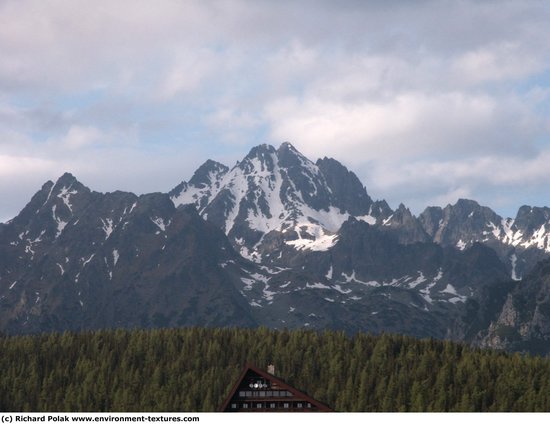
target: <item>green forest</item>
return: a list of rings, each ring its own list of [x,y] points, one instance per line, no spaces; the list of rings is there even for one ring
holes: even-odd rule
[[[454,342],[389,335],[376,336],[360,333],[350,336],[340,332],[282,331],[260,329],[233,329],[186,328],[158,330],[122,330],[7,337],[0,337],[0,411],[64,411],[139,412],[180,411],[187,412],[216,411],[248,361],[264,370],[269,363],[276,364],[276,374],[288,383],[339,411],[477,411],[550,411],[550,359],[475,349]]]

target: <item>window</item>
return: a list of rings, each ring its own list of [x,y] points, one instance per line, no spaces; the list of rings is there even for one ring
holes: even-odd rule
[[[239,391],[239,397],[245,397],[245,391]]]
[[[262,407],[262,403],[257,403],[256,406],[256,408],[261,409]]]
[[[302,408],[303,406],[304,405],[300,402],[297,403],[297,408]]]
[[[271,404],[270,402],[270,408],[274,409],[275,407],[276,409],[276,404],[272,402]]]
[[[289,403],[285,402],[283,405],[284,408],[289,408]]]
[[[252,396],[252,392],[250,391],[246,391],[245,394],[246,397],[250,397]]]
[[[264,397],[266,396],[266,392],[264,391],[259,391],[259,397]]]
[[[237,408],[237,404],[236,403],[232,403],[231,406],[232,409],[236,409]]]
[[[276,397],[280,396],[280,391],[273,391],[273,396],[277,396]]]
[[[243,403],[242,406],[243,408],[247,409],[248,407],[248,403]]]

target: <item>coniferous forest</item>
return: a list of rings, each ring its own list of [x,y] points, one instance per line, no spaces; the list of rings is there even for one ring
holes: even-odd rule
[[[127,331],[123,330],[10,337],[0,337],[0,411],[153,411],[215,411],[236,381],[245,363],[249,362],[263,369],[271,362],[276,366],[276,376],[339,411],[550,411],[550,359],[473,349],[465,345],[445,341],[388,335],[374,336],[360,333],[351,337],[340,332],[286,331],[235,329],[186,328],[180,329]]]

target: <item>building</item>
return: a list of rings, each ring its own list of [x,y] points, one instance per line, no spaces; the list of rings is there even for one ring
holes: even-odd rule
[[[270,365],[267,373],[247,363],[238,379],[221,406],[219,411],[226,412],[328,412],[333,411],[331,408],[289,385],[275,375],[274,367]]]

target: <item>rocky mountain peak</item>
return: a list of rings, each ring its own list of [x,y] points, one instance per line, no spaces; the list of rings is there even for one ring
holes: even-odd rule
[[[60,198],[66,197],[66,194],[72,195],[80,192],[84,192],[89,193],[90,191],[87,187],[82,184],[74,175],[68,172],[66,172],[57,179],[54,185],[50,195],[54,195]]]
[[[299,154],[299,153],[296,149],[290,142],[286,141],[280,145],[278,149],[279,153],[283,151],[293,151]]]
[[[283,142],[277,150],[277,154],[279,161],[279,165],[286,168],[296,166],[301,166],[302,164],[306,164],[310,161],[306,157],[297,150],[293,145],[288,142]]]
[[[502,222],[502,218],[489,208],[479,205],[476,201],[465,199],[460,199],[453,205],[447,205],[444,209],[440,210],[432,208],[426,210],[423,214],[422,222],[426,224],[429,234],[433,236],[435,242],[445,245],[455,245],[462,249],[470,245],[475,241],[483,241],[490,234],[497,233],[498,229]],[[435,224],[436,218],[440,220]]]
[[[197,187],[211,185],[225,175],[229,170],[229,168],[223,164],[209,159],[198,168],[193,175],[188,183]]]
[[[241,162],[239,162],[235,168],[239,169],[245,174],[264,174],[273,172],[276,160],[276,150],[273,146],[266,144],[262,144],[251,149]]]
[[[251,252],[267,233],[293,231],[285,234],[285,240],[295,237],[301,241],[307,227],[310,238],[328,238],[326,232],[335,233],[350,215],[357,216],[374,223],[382,210],[386,212],[382,205],[373,210],[373,203],[357,176],[335,160],[326,158],[314,163],[298,151],[292,144],[285,142],[276,149],[271,145],[263,144],[255,147],[231,170],[210,163],[205,168],[212,177],[212,167],[221,172],[212,179],[194,179],[175,188],[170,194],[175,205],[194,203],[201,215],[225,231],[238,249]],[[195,175],[208,173],[197,171]]]
[[[550,208],[546,207],[533,207],[524,205],[519,209],[514,222],[518,229],[525,233],[530,233],[540,228],[550,222]],[[548,230],[550,232],[550,226]]]
[[[396,236],[398,241],[402,244],[408,244],[418,242],[427,242],[432,240],[423,227],[421,221],[412,214],[409,208],[407,208],[402,202],[395,211],[386,219],[382,222],[383,229],[390,232]]]
[[[474,200],[460,198],[457,201],[454,205],[449,205],[447,206],[453,208],[456,210],[465,211],[463,212],[468,212],[468,213],[477,209],[480,207],[479,203]]]
[[[372,214],[371,207],[373,202],[366,190],[356,175],[336,160],[325,157],[317,160],[316,165],[321,171],[331,191],[332,196],[335,198],[335,203],[342,211],[346,211],[353,215],[362,215],[366,211]]]
[[[74,175],[69,172],[65,172],[62,176],[59,177],[56,183],[58,185],[70,185],[78,181]]]
[[[428,207],[420,214],[419,219],[424,229],[433,240],[443,221],[443,208],[435,206],[430,206],[432,207]]]

